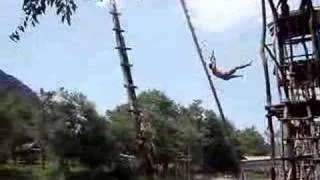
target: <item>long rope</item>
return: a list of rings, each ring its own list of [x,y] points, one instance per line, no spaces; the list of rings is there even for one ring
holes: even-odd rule
[[[189,28],[191,32],[194,43],[195,44],[198,55],[201,62],[207,78],[212,92],[215,100],[218,107],[219,112],[225,126],[226,126],[226,122],[227,123],[224,115],[223,110],[221,105],[215,88],[213,83],[209,72],[207,68],[206,63],[203,56],[201,48],[193,26],[188,11],[185,1],[186,0],[180,0],[184,13],[188,23]]]

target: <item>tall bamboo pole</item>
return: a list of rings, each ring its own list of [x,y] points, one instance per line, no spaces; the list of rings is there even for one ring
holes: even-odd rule
[[[198,54],[199,58],[201,62],[207,78],[213,95],[215,100],[218,107],[219,112],[222,120],[226,126],[226,121],[224,113],[219,99],[215,88],[209,72],[207,68],[206,63],[203,56],[202,52],[195,30],[191,21],[190,15],[189,15],[185,0],[180,0],[183,10],[184,13],[187,20],[188,25],[191,32],[192,37]]]
[[[151,129],[150,124],[147,120],[142,121],[141,112],[138,105],[134,82],[132,77],[131,68],[132,65],[130,64],[128,55],[127,50],[131,50],[126,45],[125,40],[123,34],[124,30],[121,27],[119,16],[119,12],[118,12],[115,0],[111,0],[111,12],[113,19],[114,26],[113,30],[115,33],[116,43],[121,63],[122,70],[125,83],[125,87],[127,90],[129,110],[132,120],[134,120],[136,125],[137,137],[136,137],[139,142],[138,152],[139,158],[143,158],[146,165],[146,169],[152,170],[152,173],[147,173],[149,179],[155,179],[155,174],[154,172],[155,168],[154,159],[155,154],[154,147],[152,141],[152,137],[144,137],[144,131]]]

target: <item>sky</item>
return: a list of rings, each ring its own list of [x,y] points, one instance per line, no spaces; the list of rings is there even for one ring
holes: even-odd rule
[[[115,42],[112,26],[111,17],[106,6],[101,5],[97,6],[95,0],[78,0],[79,10],[73,18],[72,27],[62,25],[54,13],[49,13],[40,19],[41,24],[35,28],[28,28],[27,32],[22,36],[22,41],[18,43],[11,42],[8,36],[21,21],[22,16],[21,7],[21,0],[8,0],[0,2],[0,68],[10,74],[15,76],[37,91],[41,88],[52,90],[62,86],[71,90],[81,91],[87,95],[89,99],[95,102],[100,112],[110,109],[121,103],[125,103],[127,99],[126,92],[123,86],[123,79],[117,52],[114,48]],[[178,0],[121,0],[120,5],[122,27],[127,31],[125,35],[128,46],[133,49],[129,54],[130,60],[133,65],[133,76],[139,92],[150,89],[157,89],[163,91],[171,98],[184,105],[190,104],[195,99],[202,99],[204,107],[218,111],[207,80],[195,50],[187,24]],[[253,66],[240,72],[245,77],[229,81],[223,81],[213,77],[226,117],[238,128],[242,128],[254,125],[262,132],[266,129],[265,113],[264,108],[265,101],[264,78],[258,51],[261,31],[260,0],[188,0],[187,2],[200,40],[205,42],[206,46],[203,50],[207,58],[211,50],[214,49],[218,65],[228,68],[253,60]]]

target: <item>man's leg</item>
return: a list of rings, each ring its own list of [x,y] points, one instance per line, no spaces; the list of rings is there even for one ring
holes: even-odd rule
[[[236,70],[240,69],[247,68],[245,67],[251,66],[252,62],[251,60],[249,63],[235,67],[235,69],[238,69]]]
[[[224,76],[222,79],[227,81],[231,79],[242,77],[244,76],[242,75],[227,75],[229,76]]]
[[[243,65],[237,66],[230,70],[229,71],[227,74],[229,75],[229,76],[234,74],[237,70],[247,68],[245,67],[251,66],[252,62],[251,60],[249,63]]]

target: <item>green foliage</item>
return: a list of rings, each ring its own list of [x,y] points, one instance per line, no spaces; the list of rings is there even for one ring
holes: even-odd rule
[[[66,159],[75,157],[78,155],[80,146],[79,140],[77,137],[77,133],[76,129],[80,120],[77,117],[78,109],[72,98],[70,93],[61,89],[57,92],[46,92],[42,91],[40,99],[42,100],[42,105],[41,110],[39,113],[39,122],[38,126],[39,132],[39,139],[42,145],[46,145],[48,149],[47,150],[54,154]]]
[[[16,168],[0,168],[0,179],[4,179],[17,180],[22,180],[20,179],[27,180],[32,180],[36,179],[31,173],[30,171],[25,170],[23,171]]]
[[[106,119],[99,117],[96,113],[96,117],[87,117],[88,121],[84,122],[81,130],[79,135],[80,137],[80,145],[81,147],[79,156],[82,163],[88,165],[92,169],[104,164],[109,164],[113,161],[117,154],[115,150],[114,142],[113,140],[113,136],[110,131]]]
[[[159,91],[154,90],[152,91],[147,91],[140,94],[138,98],[139,103],[143,109],[144,113],[149,115],[147,117],[151,122],[153,128],[154,138],[154,143],[157,148],[157,154],[159,161],[165,165],[165,166],[177,156],[180,151],[179,146],[179,140],[182,140],[180,135],[180,131],[178,126],[178,108],[174,102],[170,99],[163,93]]]
[[[0,95],[0,155],[3,157],[10,156],[15,147],[29,140],[32,135],[33,129],[33,125],[34,123],[32,118],[33,114],[33,108],[31,104],[27,102],[20,96],[14,93],[1,92]]]
[[[97,172],[93,171],[81,171],[83,172],[78,172],[72,173],[66,177],[66,180],[119,180],[113,177],[109,174],[101,171]]]
[[[229,171],[238,172],[240,152],[236,150],[239,145],[238,139],[236,136],[234,127],[228,122],[225,127],[222,121],[214,112],[204,109],[201,105],[201,101],[197,100],[189,106],[185,107],[177,104],[163,93],[156,90],[142,92],[138,97],[138,102],[144,114],[144,118],[148,118],[152,124],[154,141],[156,147],[157,157],[157,162],[163,165],[165,175],[167,172],[168,164],[175,162],[176,158],[190,154],[192,155],[194,163],[205,165],[209,168],[214,170],[224,172]],[[134,123],[130,119],[128,112],[126,111],[128,106],[126,104],[117,107],[116,109],[107,113],[108,116],[112,122],[112,126],[117,138],[120,142],[123,152],[132,152],[128,146],[128,142],[133,148],[134,134]],[[231,134],[230,142],[225,139],[225,134]]]
[[[258,131],[255,127],[251,127],[237,132],[238,141],[241,142],[240,145],[240,150],[243,154],[248,155],[256,156],[267,155],[269,152],[270,148],[268,144],[267,145],[263,137]]]
[[[111,129],[112,133],[115,137],[116,143],[117,141],[117,149],[121,152],[128,154],[131,152],[135,151],[135,146],[134,142],[135,142],[136,133],[134,121],[130,120],[129,118],[129,114],[127,110],[126,106],[119,106],[113,111],[107,111],[107,113],[106,114],[111,123]]]
[[[69,92],[62,88],[55,92],[46,92],[42,91],[41,95],[42,105],[40,116],[43,120],[39,122],[39,138],[42,142],[41,144],[48,146],[47,151],[54,153],[52,154],[66,160],[79,159],[83,164],[89,166],[90,168],[94,168],[102,164],[110,163],[110,158],[114,152],[114,143],[108,123],[105,118],[99,115],[93,103],[87,100],[86,96],[77,92]]]
[[[43,15],[47,12],[48,7],[56,10],[56,14],[61,18],[62,23],[67,22],[70,26],[71,24],[71,20],[72,14],[76,11],[77,7],[76,2],[75,0],[23,0],[22,7],[22,9],[24,13],[24,19],[21,25],[18,26],[14,32],[10,35],[10,39],[16,42],[20,40],[20,33],[24,33],[27,28],[31,23],[32,26],[36,26],[36,24],[39,24],[39,17]]]
[[[203,128],[202,146],[203,150],[203,156],[205,157],[204,162],[205,166],[214,170],[218,172],[228,172],[239,173],[239,154],[237,154],[236,147],[237,144],[232,144],[233,141],[224,135],[228,133],[225,131],[229,131],[228,134],[231,135],[233,134],[234,130],[230,123],[226,124],[223,124],[222,120],[216,117],[216,116],[213,112],[207,111],[205,114],[205,122]]]
[[[141,167],[141,161],[137,159],[130,161],[120,161],[119,153],[134,154],[136,149],[135,144],[136,131],[135,122],[131,120],[128,111],[128,104],[121,104],[113,110],[108,110],[105,116],[99,115],[94,104],[87,99],[82,93],[69,91],[62,88],[51,92],[39,91],[40,106],[28,103],[16,96],[0,94],[0,126],[2,130],[0,134],[0,148],[2,155],[10,156],[10,150],[17,146],[29,141],[34,141],[38,143],[49,159],[60,159],[61,167],[68,167],[68,162],[77,161],[92,172],[102,171],[98,177],[112,176],[127,177]],[[169,164],[176,163],[178,158],[185,157],[191,155],[192,163],[219,172],[232,172],[237,173],[239,169],[239,162],[241,154],[252,155],[265,155],[269,148],[260,134],[254,127],[241,130],[236,130],[229,121],[224,125],[222,121],[212,110],[207,110],[201,106],[201,101],[195,100],[190,106],[183,106],[178,104],[161,92],[156,90],[149,90],[141,93],[137,98],[145,119],[151,121],[153,141],[156,147],[157,161],[163,168],[162,175],[169,175]],[[224,136],[229,134],[229,140]],[[108,171],[101,170],[104,168],[109,169]],[[95,176],[88,172],[91,177]]]

